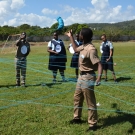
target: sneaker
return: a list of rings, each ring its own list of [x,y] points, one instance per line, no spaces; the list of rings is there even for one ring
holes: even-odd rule
[[[97,126],[92,126],[94,127],[90,127],[85,131],[87,132],[92,131],[96,131],[97,130]]]
[[[68,80],[64,78],[63,77],[62,82],[67,82]]]
[[[68,82],[64,79],[62,79],[62,82]]]
[[[20,84],[16,84],[16,88],[21,86],[20,85]]]
[[[116,80],[113,81],[116,83],[118,83],[118,81]]]
[[[26,85],[25,84],[21,84],[22,87],[26,87]]]
[[[56,83],[56,79],[53,79],[52,83]]]
[[[41,86],[46,86],[46,84],[44,83],[42,83]]]
[[[70,124],[81,124],[82,122],[82,120],[80,119],[74,119],[70,121]]]
[[[106,77],[104,80],[105,82],[108,81]]]

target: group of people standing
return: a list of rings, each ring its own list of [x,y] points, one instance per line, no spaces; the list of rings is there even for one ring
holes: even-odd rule
[[[58,38],[58,33],[57,32],[53,33],[53,35],[54,38],[48,43],[49,60],[49,64],[48,69],[52,71],[53,73],[53,83],[56,83],[56,79],[57,71],[58,69],[62,78],[63,83],[64,82],[66,81],[64,73],[64,70],[66,70],[66,66],[67,58],[66,49],[64,43],[61,39]],[[108,41],[105,34],[104,33],[101,37],[102,42],[100,48],[100,52],[102,53],[101,60],[102,65],[104,73],[104,81],[107,81],[107,70],[109,70],[111,71],[115,82],[117,82],[113,66],[113,52],[114,48],[113,47],[112,42]],[[79,68],[79,53],[75,51],[72,57],[70,67],[75,69],[76,80],[77,78],[78,80]],[[81,46],[83,43],[79,38],[79,33],[75,34],[75,38],[76,36],[75,42],[77,47]],[[68,47],[67,49],[69,50],[70,47],[72,47],[72,42]]]
[[[102,41],[100,48],[102,54],[101,61],[98,55],[98,53],[96,48],[92,43],[93,31],[89,28],[83,28],[80,32],[76,34],[76,40],[75,40],[71,29],[66,34],[70,39],[71,43],[67,49],[72,46],[74,51],[74,53],[71,60],[71,67],[75,68],[75,75],[76,73],[77,82],[74,95],[74,112],[73,119],[69,122],[72,124],[78,124],[82,123],[81,116],[82,116],[82,112],[83,102],[85,98],[88,108],[88,119],[89,127],[87,131],[95,130],[98,128],[97,125],[98,119],[96,101],[94,90],[94,87],[96,83],[98,85],[101,81],[102,72],[104,69],[105,73],[105,81],[107,81],[107,69],[111,70],[114,78],[115,83],[116,79],[113,67],[113,47],[111,42],[107,40],[106,36],[104,33],[101,37]],[[48,44],[49,60],[48,69],[52,71],[53,77],[53,83],[56,83],[56,78],[58,70],[59,70],[63,82],[67,81],[65,80],[64,70],[66,70],[66,66],[67,58],[66,49],[62,40],[58,38],[58,33],[56,32],[54,33],[53,34],[53,38]],[[17,74],[16,75],[17,85],[20,86],[20,71],[19,71],[21,68],[23,75],[22,73],[23,79],[22,84],[26,85],[25,84],[26,68],[26,58],[28,55],[30,51],[30,47],[28,43],[24,38],[23,36],[17,41],[16,45],[18,46],[18,52],[20,49],[21,55],[18,54],[16,57],[17,60],[16,65]],[[26,37],[26,33],[21,33],[23,34],[21,35],[25,34],[25,38]],[[24,60],[21,63],[20,60]],[[23,70],[22,66],[24,66]],[[97,74],[95,73],[97,70]],[[22,56],[22,58],[19,57]]]

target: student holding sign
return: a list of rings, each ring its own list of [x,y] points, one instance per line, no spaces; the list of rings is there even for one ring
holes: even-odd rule
[[[66,65],[67,59],[65,46],[62,40],[58,38],[58,33],[56,32],[54,32],[53,37],[54,37],[51,41],[50,40],[48,44],[48,48],[47,52],[48,51],[50,55],[49,56],[49,62],[48,69],[52,71],[53,73],[53,83],[56,83],[57,70],[59,70],[60,74],[62,78],[62,81],[65,82],[65,79],[64,70],[66,70]]]
[[[26,33],[24,32],[22,33],[21,34],[19,40],[16,41],[17,50],[15,58],[15,62],[16,76],[16,87],[20,86],[21,85],[25,87],[26,74],[27,58],[28,54],[29,56],[30,48],[30,44],[27,42],[26,37]],[[22,80],[20,80],[20,75],[21,77]]]

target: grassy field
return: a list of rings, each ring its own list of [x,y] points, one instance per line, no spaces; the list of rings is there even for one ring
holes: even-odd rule
[[[118,81],[118,85],[114,83],[112,77],[111,72],[108,72],[108,81],[104,82],[102,78],[101,86],[95,87],[96,100],[101,104],[98,108],[98,115],[99,119],[98,124],[101,128],[94,132],[85,132],[88,128],[87,117],[87,107],[85,101],[84,103],[82,119],[84,120],[84,123],[80,125],[70,125],[69,122],[73,117],[73,96],[75,88],[76,82],[71,80],[75,79],[75,74],[74,69],[70,68],[70,63],[72,55],[67,51],[68,57],[67,68],[65,72],[65,76],[69,81],[64,83],[60,82],[61,78],[59,74],[57,76],[57,82],[54,86],[52,83],[52,73],[48,69],[48,54],[46,47],[47,43],[39,43],[35,46],[31,46],[31,52],[27,60],[27,76],[26,83],[27,87],[23,87],[15,88],[15,78],[14,57],[15,53],[10,53],[0,54],[0,135],[84,135],[82,134],[91,135],[124,135],[135,134],[135,42],[121,42],[119,43],[113,43],[115,49],[114,54],[114,61],[117,65],[115,66],[115,70]],[[95,45],[99,51],[99,43],[96,41]],[[67,48],[69,42],[65,42]],[[100,57],[100,51],[99,54]]]

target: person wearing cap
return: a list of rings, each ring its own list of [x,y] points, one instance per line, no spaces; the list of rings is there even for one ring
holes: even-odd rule
[[[53,75],[53,83],[56,83],[57,70],[58,72],[58,69],[62,78],[63,83],[64,82],[66,81],[65,79],[64,70],[66,70],[66,66],[67,58],[65,46],[62,40],[58,38],[58,33],[56,32],[54,32],[53,35],[54,38],[50,41],[49,41],[48,45],[48,49],[47,50],[49,53],[49,60],[48,69],[52,71]]]
[[[15,61],[16,77],[16,87],[21,86],[25,86],[26,75],[27,59],[28,54],[29,56],[30,49],[30,45],[28,41],[26,39],[26,33],[25,32],[21,33],[21,34],[19,38],[16,42],[17,49],[15,57]]]
[[[113,61],[113,54],[114,48],[112,42],[108,41],[106,35],[107,34],[103,34],[101,37],[102,42],[100,46],[100,51],[102,55],[101,57],[101,61],[104,73],[104,78],[105,76],[104,81],[107,81],[107,70],[110,70],[112,72],[113,78],[115,83],[117,83],[117,80],[115,74],[113,64],[114,66]]]
[[[83,43],[80,47],[76,46],[72,32],[72,30],[69,31],[65,34],[69,37],[72,44],[73,48],[75,52],[80,53],[79,56],[79,67],[80,73],[79,77],[77,81],[76,87],[74,95],[74,112],[73,119],[69,122],[72,124],[78,124],[82,123],[81,116],[82,116],[82,112],[83,102],[85,98],[88,108],[88,121],[89,127],[86,131],[97,130],[98,126],[97,125],[98,120],[97,111],[96,100],[94,92],[94,85],[97,84],[95,85],[99,84],[101,78],[102,70],[102,66],[99,58],[97,53],[97,49],[95,47],[92,43],[93,32],[92,31],[90,28],[82,28],[80,32],[79,38],[83,41]],[[96,70],[98,74],[97,77],[95,72]]]
[[[75,68],[76,79],[78,79],[78,63],[79,57],[79,53],[74,52],[72,57],[70,66],[71,68]],[[82,43],[79,39],[79,32],[75,34],[76,38],[75,42],[77,46],[83,45],[82,44]],[[70,44],[67,49],[70,51],[69,49],[72,47],[72,44]]]

